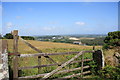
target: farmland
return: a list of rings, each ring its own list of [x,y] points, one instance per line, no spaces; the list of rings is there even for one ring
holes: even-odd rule
[[[48,53],[59,52],[64,52],[68,51],[66,52],[75,51],[88,50],[92,50],[93,47],[91,46],[84,46],[72,44],[60,43],[49,42],[37,41],[31,40],[27,40],[27,41],[37,48],[43,51],[44,52]],[[36,53],[37,52],[33,50],[22,42],[23,41],[19,41],[18,45],[19,43],[18,49],[19,47],[18,52],[24,54],[30,53],[28,54],[32,53]],[[10,39],[6,41],[8,41],[8,51],[12,52],[13,46],[13,41],[14,40]],[[96,49],[100,49],[102,47],[100,46],[96,46]]]
[[[83,34],[85,35],[55,35],[41,36],[34,36],[35,39],[39,41],[47,41],[52,42],[65,43],[69,43],[74,44],[75,41],[82,42],[81,46],[82,45],[90,45],[88,46],[97,45],[103,45],[104,43],[104,39],[106,35],[98,34],[100,35],[90,34],[92,35],[88,34],[89,35],[85,34],[87,35]]]

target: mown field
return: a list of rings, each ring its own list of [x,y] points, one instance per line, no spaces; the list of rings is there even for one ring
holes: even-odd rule
[[[30,43],[37,48],[41,50],[43,51],[41,52],[47,53],[62,52],[71,52],[75,51],[88,50],[92,50],[93,47],[91,46],[83,46],[72,44],[61,43],[47,42],[36,41],[30,40],[26,40]],[[38,61],[37,57],[31,57],[27,58],[20,58],[19,61],[19,65],[20,67],[27,66],[34,66],[38,65],[38,64],[37,60]],[[21,41],[19,39],[18,52],[21,54],[30,54],[39,53],[33,50]],[[76,55],[57,55],[55,56],[50,56],[53,60],[59,63],[64,62],[70,59],[74,56]],[[38,69],[36,68],[34,69],[29,69],[23,70],[20,72],[20,76],[33,75],[38,74]],[[58,66],[54,66],[50,67],[45,67],[41,68],[41,73],[46,73],[51,71],[55,69]],[[14,40],[10,39],[6,41],[8,41],[8,51],[12,53],[13,51],[13,41]],[[41,59],[42,60],[41,63],[42,65],[46,64],[50,64],[53,62],[50,62],[47,58],[46,60],[43,56]],[[66,67],[65,68],[65,69],[69,68],[78,67],[78,64],[80,67],[80,63],[76,63],[76,64],[69,65]],[[86,53],[84,57],[85,58],[92,58],[92,54],[90,53]],[[96,49],[101,49],[101,46],[96,46]],[[10,61],[10,65],[12,69],[12,64]],[[79,56],[78,60],[81,59]],[[9,58],[12,59],[12,57]]]

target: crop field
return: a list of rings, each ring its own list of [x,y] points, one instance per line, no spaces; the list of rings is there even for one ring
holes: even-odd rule
[[[72,44],[60,43],[48,42],[44,42],[31,40],[27,40],[27,42],[31,43],[32,45],[41,50],[43,51],[41,52],[48,53],[64,52],[72,52],[77,51],[88,50],[92,50],[93,47],[91,46],[83,46]],[[38,58],[36,57],[29,57],[27,58],[19,58],[19,65],[20,67],[29,66],[34,66],[38,65]],[[30,54],[39,53],[33,50],[21,41],[19,40],[18,48],[18,52],[21,54]],[[76,55],[73,54],[71,55],[60,55],[50,56],[52,59],[58,63],[61,63],[67,61],[73,57],[74,56]],[[23,76],[34,75],[38,74],[38,69],[36,68],[32,69],[27,69],[20,71],[20,76]],[[51,71],[55,69],[56,67],[57,69],[57,64],[56,66],[46,67],[41,68],[41,72],[39,73],[46,73]],[[10,39],[6,41],[8,41],[8,51],[12,53],[13,51],[13,41],[14,40]],[[43,57],[41,57],[41,64],[43,65],[47,64],[51,64],[53,62],[51,62],[47,59]],[[69,65],[65,67],[65,69],[75,67],[73,68],[78,67],[78,64],[80,67],[80,63],[74,63],[76,64]],[[84,58],[92,58],[92,53],[86,53],[84,56]],[[96,46],[96,49],[101,49],[101,46]],[[12,67],[12,60],[10,63],[11,69]],[[81,59],[80,57],[76,60],[80,60]],[[11,56],[10,58],[11,60],[13,56]]]

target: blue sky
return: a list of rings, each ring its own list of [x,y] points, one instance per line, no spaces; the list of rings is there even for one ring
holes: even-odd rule
[[[2,18],[3,16],[2,20],[3,34],[10,32],[15,29],[18,29],[19,31],[19,35],[50,35],[69,34],[107,34],[108,32],[115,31],[118,29],[118,3],[116,2],[3,2],[2,5],[2,10],[3,8],[2,14],[3,12]]]
[[[2,3],[0,1],[0,35],[2,32]]]
[[[4,2],[116,2],[120,1],[120,0],[1,0]]]

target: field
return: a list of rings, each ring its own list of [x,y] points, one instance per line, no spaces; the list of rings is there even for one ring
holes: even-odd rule
[[[27,40],[27,41],[37,48],[41,50],[43,50],[41,51],[46,53],[61,52],[66,52],[75,51],[88,50],[92,50],[93,46],[82,46],[73,44],[59,43],[49,42],[37,41],[31,40]],[[32,54],[37,52],[33,50],[21,41],[19,41],[18,46],[19,49],[18,50],[19,53],[24,54],[29,54],[27,53],[31,54],[30,53]],[[13,50],[13,41],[14,40],[10,39],[6,41],[8,41],[8,51],[12,52]],[[96,46],[96,49],[101,49],[101,46]]]
[[[37,48],[41,50],[43,50],[41,51],[47,53],[62,52],[71,52],[75,51],[88,50],[92,50],[93,47],[91,46],[83,46],[72,44],[61,43],[47,42],[35,41],[31,40],[27,40],[27,42],[31,43],[33,45]],[[39,63],[36,61],[38,61],[37,57],[31,57],[29,58],[20,58],[19,61],[19,66],[35,66]],[[33,50],[21,41],[19,41],[18,49],[19,47],[18,52],[21,54],[30,54],[39,53]],[[59,63],[60,62],[64,62],[72,58],[75,55],[59,55],[55,56],[50,56],[52,59]],[[36,68],[34,69],[29,69],[23,70],[21,71],[21,75],[19,76],[33,75],[38,74],[38,70]],[[45,67],[41,68],[41,73],[44,73],[49,72],[56,68],[58,66],[54,66],[50,67]],[[7,40],[8,42],[8,51],[12,53],[13,47],[13,41],[12,39],[10,40],[11,39]],[[46,64],[50,64],[51,63],[47,58],[46,60],[43,56],[42,58],[42,63],[41,63],[42,65]],[[87,58],[92,58],[92,54],[86,53],[84,57]],[[76,67],[80,64],[79,63],[77,64],[70,65],[67,67],[65,68],[70,68],[71,66],[75,68]],[[96,49],[101,49],[101,46],[96,46]],[[11,68],[12,67],[12,63],[10,63]]]

